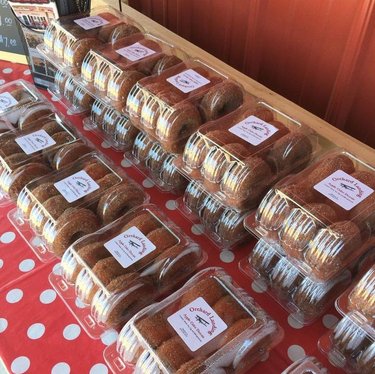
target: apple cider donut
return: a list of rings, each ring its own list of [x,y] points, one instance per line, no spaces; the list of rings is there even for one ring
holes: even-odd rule
[[[144,235],[148,235],[151,231],[155,230],[160,227],[160,222],[153,217],[150,213],[145,212],[137,216],[131,220],[122,228],[122,232],[123,232],[129,229],[134,226],[140,230]]]
[[[93,152],[93,148],[81,142],[75,142],[66,145],[59,149],[55,154],[52,161],[51,165],[55,170],[59,170],[67,166],[76,161],[81,157],[89,153]]]
[[[161,73],[169,68],[174,66],[182,62],[182,60],[176,56],[174,55],[165,55],[161,58],[160,58],[153,68],[151,75],[160,75]]]
[[[32,124],[36,121],[40,121],[42,117],[48,116],[48,115],[53,113],[53,109],[48,105],[44,103],[39,103],[28,107],[20,116],[18,122],[18,126],[20,130],[24,130],[26,129]]]
[[[52,182],[45,182],[47,183],[43,183],[32,190],[32,200],[25,211],[24,212],[25,218],[29,218],[31,212],[33,207],[36,203],[41,204],[53,196],[57,195],[59,193],[58,191]]]

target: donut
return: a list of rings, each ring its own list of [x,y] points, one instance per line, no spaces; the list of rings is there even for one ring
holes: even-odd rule
[[[42,129],[44,130],[51,136],[62,131],[63,127],[55,120],[50,120],[49,117],[47,117],[45,122],[43,121]]]
[[[172,337],[172,333],[170,328],[165,317],[162,312],[158,312],[158,313],[150,315],[140,320],[135,322],[135,326],[139,333],[147,342],[153,349],[157,349],[164,341],[168,340]]]
[[[109,42],[113,45],[120,40],[134,34],[140,33],[141,31],[135,26],[130,24],[124,23],[119,23],[121,24],[117,24],[110,34],[108,39],[108,43]]]
[[[356,171],[351,174],[352,177],[360,181],[369,187],[375,190],[375,174],[374,172],[370,172],[363,170],[359,170],[361,171]]]
[[[308,182],[312,187],[314,186],[329,176],[337,170],[341,170],[351,175],[355,170],[353,162],[350,158],[343,154],[338,154],[340,155],[335,155],[326,157],[316,164],[314,166],[312,170],[308,175]]]
[[[84,110],[88,110],[91,108],[94,101],[94,97],[85,90],[80,87],[76,87],[78,88],[74,91],[72,103],[76,108],[81,108]]]
[[[243,318],[236,321],[221,334],[220,343],[220,347],[224,346],[230,342],[239,335],[253,326],[255,321],[251,318]]]
[[[189,304],[199,297],[202,297],[211,307],[222,297],[226,295],[226,291],[224,289],[216,279],[212,277],[208,277],[210,278],[205,278],[201,280],[193,286],[187,291],[184,294],[181,298],[179,310],[180,309]]]
[[[243,224],[244,214],[242,214],[233,209],[227,208],[221,216],[217,223],[215,230],[216,235],[219,237],[221,242],[226,242],[232,244],[242,241],[249,235]]]
[[[196,357],[187,362],[180,366],[180,367],[176,372],[176,374],[186,374],[199,373],[204,371],[206,367],[204,364],[206,358],[202,357]]]
[[[154,66],[152,70],[151,75],[159,75],[166,70],[178,64],[182,63],[181,59],[174,55],[164,55],[164,56],[160,58]]]
[[[75,142],[66,145],[60,148],[55,154],[51,164],[55,170],[59,170],[71,164],[76,161],[81,157],[89,153],[93,152],[93,148],[83,143],[79,142]]]
[[[160,171],[160,176],[159,176],[161,180],[164,184],[166,186],[173,191],[177,193],[181,193],[185,190],[188,183],[187,179],[182,175],[176,167],[174,163],[176,156],[174,155],[169,155],[164,161]]]
[[[175,336],[165,341],[161,345],[156,351],[157,356],[166,367],[173,372],[175,372],[185,363],[192,359],[191,352],[182,342],[180,336]]]
[[[57,30],[55,25],[51,24],[50,24],[45,31],[43,37],[43,42],[48,49],[52,50],[53,48],[53,46],[54,40],[57,34]]]
[[[104,43],[110,42],[111,36],[116,27],[118,27],[124,23],[117,22],[120,20],[116,20],[115,22],[111,22],[107,24],[100,27],[98,31],[98,35],[97,35],[99,40]]]
[[[154,143],[150,149],[146,161],[146,165],[147,167],[151,172],[154,176],[158,177],[162,168],[164,162],[168,155],[162,148],[158,143]]]
[[[375,371],[375,343],[372,343],[368,348],[361,353],[357,361],[356,366],[357,369],[359,373],[364,374],[373,374]]]
[[[136,138],[133,147],[132,153],[138,162],[143,163],[147,160],[149,153],[150,150],[154,143],[145,133],[141,132],[140,132]]]
[[[40,163],[32,162],[31,163],[21,166],[15,170],[12,174],[12,178],[8,186],[6,186],[8,194],[15,203],[19,194],[24,187],[30,182],[35,179],[45,175],[52,171],[50,168],[44,164]]]
[[[32,198],[29,202],[29,204],[25,207],[23,207],[23,213],[26,218],[29,218],[31,211],[33,207],[36,203],[41,204],[42,204],[51,197],[56,195],[59,193],[55,186],[53,182],[45,182],[32,189],[31,194]]]
[[[108,82],[111,76],[111,66],[108,61],[105,60],[100,62],[99,63],[95,71],[94,78],[94,84],[95,88],[103,94],[105,94],[107,91]]]
[[[171,115],[167,115],[171,112],[165,111],[159,117],[156,126],[156,134],[164,150],[171,153],[182,153],[186,142],[190,135],[198,129],[202,122],[198,109],[191,102],[182,102],[174,106]]]
[[[61,257],[69,246],[76,240],[85,235],[89,234],[98,230],[100,225],[97,216],[91,211],[84,208],[73,208],[65,211],[57,220],[54,229],[54,234],[49,240],[50,248],[57,256]]]
[[[280,260],[280,256],[274,248],[269,244],[265,241],[261,239],[257,243],[254,247],[252,252],[249,257],[249,263],[251,268],[251,272],[268,280],[270,274]]]
[[[0,146],[2,147],[6,145],[7,143],[12,142],[13,142],[16,137],[15,133],[12,131],[8,131],[10,132],[2,133],[0,135]]]
[[[75,91],[77,87],[72,78],[70,77],[69,77],[66,82],[66,83],[64,87],[64,91],[63,95],[66,100],[71,104],[73,103],[74,95],[74,91]]]
[[[137,136],[140,132],[131,122],[127,117],[123,117],[116,122],[115,128],[113,136],[114,139],[124,151],[130,150],[134,143]]]
[[[65,131],[61,131],[59,132],[54,134],[50,137],[55,141],[55,144],[49,147],[42,150],[42,153],[45,159],[51,166],[55,155],[58,150],[58,147],[73,142],[75,139],[69,132]]]
[[[272,288],[277,295],[281,300],[289,301],[293,292],[294,292],[295,288],[299,286],[303,279],[303,276],[297,267],[294,266],[289,260],[285,258],[281,258],[275,266],[270,275],[270,280]]]
[[[9,124],[4,120],[0,119],[0,135],[1,135],[11,130],[11,128],[10,124]]]
[[[212,196],[208,194],[203,201],[201,207],[199,211],[199,216],[201,221],[206,228],[213,231],[216,225],[224,211],[225,208],[222,203]]]
[[[30,161],[30,156],[23,152],[18,152],[20,153],[15,153],[8,156],[4,159],[3,159],[2,163],[7,165],[9,169],[14,171],[19,167],[21,167],[21,165],[26,164]],[[42,162],[39,157],[36,157],[33,159],[34,163]]]
[[[145,195],[142,190],[139,189],[139,187],[131,183],[122,184],[116,185],[107,190],[100,198],[97,209],[97,215],[103,224],[105,225],[113,221],[121,216],[132,208],[139,205],[143,203],[145,199]]]
[[[224,82],[211,88],[203,97],[200,103],[200,108],[204,122],[211,121],[219,118],[231,112],[241,106],[243,102],[243,92],[240,86],[234,83],[230,82]]]
[[[11,155],[23,152],[19,145],[15,142],[8,141],[5,145],[2,146],[1,151],[1,157],[7,159],[6,155],[7,156],[11,156]]]
[[[298,208],[293,209],[290,214],[286,219],[280,233],[281,242],[285,251],[289,256],[302,259],[303,255],[303,251],[310,240],[312,240],[316,234],[319,228],[324,227],[331,224],[337,220],[336,211],[326,204],[316,203],[310,203],[302,207],[302,209]]]
[[[218,300],[214,305],[213,309],[224,322],[227,326],[231,326],[238,320],[247,318],[249,315],[241,305],[237,302],[235,300],[231,295],[226,295]]]
[[[64,71],[58,70],[55,74],[55,76],[54,81],[57,93],[64,96],[65,86],[68,79],[68,75],[63,72]]]
[[[305,261],[311,268],[312,273],[319,278],[324,279],[328,279],[335,273],[343,269],[353,253],[355,251],[361,246],[361,233],[357,225],[350,221],[341,221],[319,230],[317,234],[310,243],[305,253]]]
[[[69,66],[80,68],[84,59],[84,58],[89,51],[99,46],[101,42],[97,39],[92,37],[88,37],[77,40],[70,45],[69,45],[64,49],[63,58],[65,63]]]
[[[106,289],[109,293],[113,294],[121,292],[128,290],[135,281],[139,281],[140,280],[140,276],[138,273],[134,272],[130,272],[130,273],[123,274],[111,280],[107,286],[106,285]]]
[[[148,212],[147,211],[138,215],[132,219],[122,228],[122,232],[126,231],[132,227],[134,226],[138,228],[144,235],[147,235],[158,228],[160,228],[160,222],[152,215]]]
[[[103,163],[97,159],[92,159],[83,169],[91,178],[97,181],[101,179],[110,173],[111,173],[111,170]]]
[[[192,212],[197,215],[199,214],[199,211],[207,194],[205,193],[204,189],[200,183],[193,180],[188,184],[183,197],[184,205]]]
[[[39,121],[42,117],[45,117],[53,113],[53,110],[50,105],[48,105],[44,103],[38,103],[29,107],[25,110],[23,112],[20,116],[18,122],[18,126],[20,130],[24,130],[26,129],[37,120]]]

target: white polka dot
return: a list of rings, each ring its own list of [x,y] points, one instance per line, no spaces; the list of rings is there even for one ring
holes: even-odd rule
[[[193,224],[191,228],[191,232],[196,235],[202,235],[204,232],[204,226],[201,224]]]
[[[19,289],[13,289],[8,292],[6,296],[6,301],[9,303],[16,303],[20,301],[22,299],[23,295],[23,291]]]
[[[11,365],[11,367],[12,373],[17,374],[21,374],[27,372],[30,366],[30,359],[25,356],[21,356],[15,359],[14,359]]]
[[[63,331],[63,335],[66,340],[73,340],[77,338],[80,334],[81,330],[80,326],[76,324],[71,324],[67,326],[66,326]]]
[[[5,82],[5,80],[1,79],[0,80],[0,85],[4,84]]]
[[[91,367],[89,374],[106,374],[108,373],[108,369],[107,366],[101,363],[98,363]]]
[[[53,367],[51,371],[51,374],[69,374],[70,372],[70,367],[67,363],[63,362],[60,362],[53,366]]]
[[[81,309],[86,307],[86,305],[77,297],[75,301],[75,305],[79,308]]]
[[[0,318],[0,333],[4,332],[7,329],[8,325],[8,321],[4,318]]]
[[[132,164],[129,159],[124,158],[121,162],[121,166],[125,168],[128,168],[132,166]]]
[[[107,149],[111,148],[111,144],[109,142],[105,141],[103,141],[101,145],[102,148]]]
[[[115,330],[106,330],[101,336],[101,340],[103,344],[108,346],[112,344],[117,341],[118,336],[118,332]]]
[[[168,200],[165,205],[167,209],[172,210],[173,210],[177,209],[178,205],[177,201],[173,200]]]
[[[10,243],[14,240],[16,236],[14,232],[6,232],[2,234],[0,238],[0,242],[5,244]]]
[[[35,236],[31,239],[31,243],[33,247],[38,247],[44,244],[41,238],[37,236]]]
[[[23,74],[26,75],[30,75],[31,73],[32,72],[28,69],[24,71]]]
[[[11,68],[5,68],[4,70],[3,68],[3,73],[8,74],[12,73],[13,69]]]
[[[227,263],[232,263],[235,257],[233,252],[226,250],[227,251],[222,251],[220,254],[220,258],[222,262]]]
[[[52,289],[46,289],[48,290],[44,290],[40,295],[39,299],[41,303],[45,304],[49,304],[53,302],[56,298],[56,292]]]
[[[27,260],[23,260],[19,265],[19,270],[22,272],[27,272],[32,270],[35,266],[35,262],[31,259],[25,259]]]
[[[54,265],[52,271],[55,275],[61,275],[62,273],[62,269],[60,263],[58,263]]]
[[[264,293],[267,289],[268,287],[266,282],[262,279],[255,279],[251,284],[251,288],[257,293]]]
[[[44,335],[45,331],[45,327],[43,324],[39,323],[35,323],[28,328],[27,335],[30,339],[34,340],[38,339]]]
[[[324,315],[322,319],[323,324],[326,328],[331,329],[335,326],[338,321],[338,319],[335,315],[331,314],[326,314],[328,315]]]
[[[299,329],[303,328],[303,324],[300,321],[297,314],[296,315],[292,314],[291,313],[288,317],[288,323],[291,327],[295,329]]]
[[[146,188],[151,188],[155,186],[155,184],[150,178],[146,178],[142,183],[142,185]]]
[[[51,100],[55,102],[59,101],[59,98],[57,96],[53,95],[51,95]]]
[[[1,258],[0,261],[0,270],[3,266],[4,262]]]
[[[74,114],[71,110],[67,110],[67,115],[73,115]]]
[[[296,361],[305,357],[305,352],[303,348],[301,346],[297,345],[291,345],[288,349],[287,354],[288,352],[288,356],[292,361]]]

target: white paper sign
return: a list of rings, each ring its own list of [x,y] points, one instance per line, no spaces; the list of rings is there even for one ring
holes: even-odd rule
[[[129,46],[116,50],[117,53],[131,61],[137,61],[146,57],[152,55],[156,53],[155,51],[137,42]]]
[[[32,154],[36,152],[44,149],[56,144],[53,138],[44,130],[39,130],[29,134],[15,139],[16,142],[27,155]]]
[[[338,170],[314,186],[314,189],[318,191],[331,200],[343,208],[348,211],[350,210],[361,202],[374,192],[374,190],[345,172],[341,170]]]
[[[183,72],[171,77],[167,78],[167,81],[184,93],[188,93],[201,87],[211,82],[210,81],[196,72],[192,69],[188,69]]]
[[[130,228],[104,244],[105,248],[109,251],[124,268],[126,268],[130,266],[156,249],[156,246],[135,226]]]
[[[260,144],[269,138],[279,130],[272,125],[262,120],[255,116],[252,115],[235,125],[230,128],[229,131],[239,137],[251,144],[255,146]]]
[[[79,19],[74,20],[74,22],[84,29],[87,30],[93,29],[104,25],[108,24],[109,22],[103,18],[99,16],[89,16],[91,17],[87,17]]]
[[[213,339],[221,333],[226,330],[228,326],[225,323],[202,297],[201,296],[172,315],[167,319],[169,323],[174,329],[191,351],[195,352],[197,350]]]
[[[4,111],[9,108],[19,103],[18,102],[9,92],[4,92],[0,94],[0,111]]]
[[[82,170],[54,184],[56,188],[69,203],[73,202],[89,194],[94,191],[99,189],[100,187],[86,172]]]

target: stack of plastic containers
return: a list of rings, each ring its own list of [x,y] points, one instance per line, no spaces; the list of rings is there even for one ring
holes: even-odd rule
[[[375,370],[375,266],[373,266],[354,287],[344,294],[337,300],[336,307],[343,318],[334,329],[320,339],[319,344],[320,349],[327,355],[331,363],[336,366],[342,368],[345,372],[353,374],[373,374]]]
[[[17,208],[9,212],[8,216],[10,220],[41,261],[45,262],[56,256],[61,257],[65,251],[74,241],[87,234],[97,231],[100,227],[113,221],[132,208],[139,205],[148,200],[148,196],[144,192],[141,187],[131,180],[120,170],[115,169],[113,165],[97,153],[90,153],[74,160],[74,164],[51,173],[49,168],[43,177],[36,179],[29,183],[20,191],[17,202]],[[62,162],[57,158],[62,157],[71,158],[71,153],[62,151],[55,154],[55,163]]]
[[[282,340],[283,332],[276,322],[269,317],[244,290],[238,287],[222,268],[208,268],[200,272],[185,284],[181,289],[162,301],[144,309],[133,317],[122,329],[117,342],[105,350],[104,357],[114,374],[122,373],[125,367],[132,369],[137,373],[161,373],[165,374],[210,373],[246,373],[258,362],[266,357],[271,349]]]
[[[128,212],[112,223],[95,233],[86,236],[75,242],[64,254],[61,261],[62,275],[50,274],[50,282],[91,338],[99,338],[102,333],[109,328],[122,327],[134,314],[160,297],[170,293],[206,260],[206,254],[154,205],[142,205]],[[85,305],[80,307],[76,303],[77,297]]]
[[[352,279],[360,270],[364,260],[374,261],[374,248],[375,170],[344,150],[337,150],[323,156],[315,163],[300,173],[286,178],[269,191],[256,211],[248,216],[245,221],[246,228],[260,239],[249,257],[241,262],[240,267],[247,274],[254,278],[263,280],[267,284],[272,295],[303,324],[311,323],[327,309],[338,295],[348,286]]]
[[[251,98],[242,107],[222,118],[202,126],[189,138],[182,155],[175,160],[175,164],[179,171],[191,181],[185,193],[182,208],[193,220],[198,217],[210,235],[223,246],[229,247],[246,238],[246,232],[243,226],[243,220],[250,210],[256,207],[269,188],[286,175],[304,169],[320,149],[319,139],[313,131],[263,102]]]

